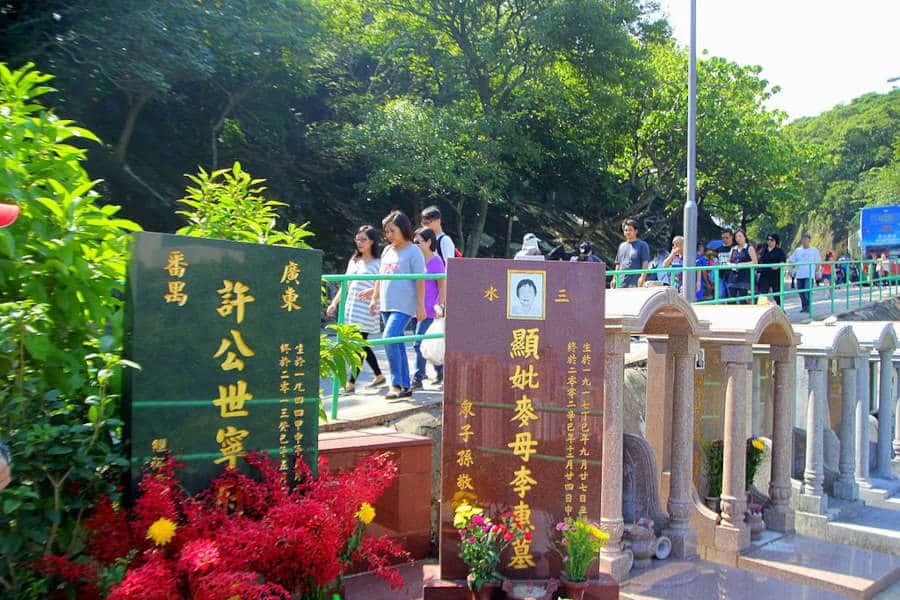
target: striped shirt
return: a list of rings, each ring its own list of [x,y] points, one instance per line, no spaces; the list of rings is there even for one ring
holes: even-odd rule
[[[362,291],[373,288],[375,283],[373,280],[348,282],[345,309],[345,323],[359,326],[361,332],[368,333],[380,333],[380,319],[378,314],[370,314],[369,309],[370,299],[359,299],[358,294]],[[380,265],[380,259],[372,259],[368,261],[360,258],[356,260],[351,259],[348,265],[346,275],[374,275],[379,273]]]

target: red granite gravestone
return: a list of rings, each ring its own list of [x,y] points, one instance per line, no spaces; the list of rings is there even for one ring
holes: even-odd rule
[[[580,517],[599,520],[601,477],[601,455],[604,343],[604,296],[605,266],[601,263],[577,263],[458,259],[449,262],[442,456],[440,563],[442,580],[464,580],[468,570],[459,557],[459,536],[452,524],[454,510],[463,500],[491,511],[514,511],[532,530],[532,541],[507,548],[500,562],[500,572],[510,579],[542,579],[560,576],[560,559],[555,549],[557,522]]]

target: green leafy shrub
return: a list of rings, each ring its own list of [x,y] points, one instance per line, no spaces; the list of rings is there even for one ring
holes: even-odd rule
[[[208,173],[201,168],[196,176],[187,176],[196,185],[187,188],[187,195],[179,201],[191,209],[178,212],[189,222],[176,233],[190,236],[222,239],[234,241],[302,248],[312,248],[304,239],[314,235],[305,224],[298,226],[289,223],[286,230],[277,230],[275,226],[279,216],[275,209],[285,203],[265,199],[261,194],[267,189],[261,185],[265,180],[252,178],[236,161],[231,169],[223,169]],[[355,325],[329,325],[336,335],[320,334],[320,378],[335,377],[341,385],[345,385],[349,371],[361,366],[367,344]],[[326,415],[320,403],[319,416],[324,420]],[[322,303],[327,301],[323,290]]]
[[[51,553],[77,553],[82,542],[80,520],[100,493],[113,492],[126,463],[122,452],[119,402],[122,326],[122,294],[128,255],[129,232],[141,229],[136,223],[116,217],[119,207],[99,204],[94,185],[81,165],[86,152],[72,143],[79,140],[99,141],[92,133],[56,116],[37,101],[53,89],[46,85],[51,76],[37,72],[31,64],[14,71],[0,63],[0,200],[17,203],[22,211],[16,223],[0,231],[0,439],[10,445],[13,461],[13,482],[0,498],[0,592],[3,598],[44,598],[49,595],[44,578],[33,575],[28,566],[39,556]]]
[[[723,449],[724,445],[722,440],[705,441],[702,446],[704,455],[706,460],[706,467],[708,486],[707,496],[712,497],[717,497],[721,496],[722,488],[723,464]]]
[[[187,188],[185,197],[178,201],[191,209],[177,212],[188,220],[188,224],[177,231],[180,235],[301,248],[312,248],[303,240],[314,235],[307,227],[306,223],[300,226],[291,223],[284,231],[275,229],[275,224],[279,216],[275,207],[287,205],[282,202],[266,199],[260,195],[266,188],[260,185],[266,180],[252,178],[249,173],[242,170],[240,163],[235,162],[231,169],[223,169],[207,173],[202,167],[197,175],[186,175],[196,186]]]

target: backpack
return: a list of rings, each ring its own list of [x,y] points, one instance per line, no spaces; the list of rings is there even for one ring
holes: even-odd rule
[[[441,246],[441,240],[448,235],[443,233],[437,237],[436,244],[436,251],[446,265],[446,260],[442,253]],[[454,257],[459,258],[463,257],[463,255],[458,248],[454,247]]]

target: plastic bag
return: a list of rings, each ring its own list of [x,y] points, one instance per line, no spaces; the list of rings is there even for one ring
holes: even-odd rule
[[[445,349],[445,338],[430,339],[422,340],[420,347],[421,354],[431,363],[435,365],[443,365]],[[441,318],[436,318],[426,330],[425,335],[440,334],[445,334],[445,319]]]

